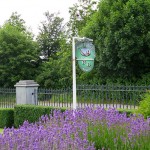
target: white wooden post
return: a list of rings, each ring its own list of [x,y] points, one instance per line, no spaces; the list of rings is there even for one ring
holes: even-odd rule
[[[76,103],[77,103],[76,96],[76,64],[75,51],[75,41],[76,37],[73,37],[72,42],[72,60],[73,74],[73,109],[75,110],[77,106]]]

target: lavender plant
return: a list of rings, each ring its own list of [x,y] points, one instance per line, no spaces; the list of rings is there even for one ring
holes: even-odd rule
[[[92,109],[90,113],[91,118],[88,119],[89,123],[88,128],[88,139],[89,141],[93,141],[95,144],[95,148],[98,149],[105,148],[103,149],[118,150],[130,150],[128,149],[135,150],[149,150],[150,148],[150,119],[145,120],[143,116],[141,115],[137,116],[133,115],[129,117],[128,118],[124,112],[124,114],[120,114],[119,112],[112,108],[107,111],[105,109],[98,107],[100,108],[94,109],[96,110]]]
[[[46,116],[42,116],[38,122],[33,124],[28,123],[26,120],[23,125],[18,128],[19,129],[9,128],[5,129],[3,134],[0,134],[0,150],[94,150],[98,149],[109,150],[107,149],[114,150],[142,150],[150,150],[150,119],[145,120],[142,115],[136,116],[127,117],[125,113],[121,114],[113,108],[106,110],[100,107],[95,108],[91,107],[87,107],[84,109],[80,109],[73,112],[72,110],[68,110],[63,113],[57,110],[53,112],[53,115]]]

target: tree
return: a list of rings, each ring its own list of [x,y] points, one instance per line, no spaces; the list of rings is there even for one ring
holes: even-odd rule
[[[91,37],[94,41],[96,46],[96,50],[98,65],[98,74],[103,78],[107,79],[114,78],[114,79],[119,78],[130,80],[133,79],[138,79],[144,74],[150,72],[150,20],[150,4],[150,0],[119,0],[121,1],[116,0],[112,1],[113,0],[104,0],[100,1],[97,12],[93,15],[92,20],[87,23],[86,27],[82,31],[83,36]]]
[[[8,23],[11,25],[16,27],[19,31],[24,33],[30,37],[34,38],[33,37],[33,33],[29,31],[30,30],[26,27],[25,22],[21,17],[21,15],[16,12],[13,12],[8,20],[6,20],[5,24]]]
[[[81,33],[80,32],[82,29],[86,24],[89,19],[90,21],[90,18],[96,10],[97,2],[97,0],[78,0],[78,3],[75,3],[72,8],[71,6],[69,10],[70,15],[70,19],[68,25],[70,31],[72,36],[77,36]]]
[[[43,24],[39,28],[40,31],[38,36],[37,39],[38,42],[41,50],[42,55],[46,57],[44,58],[55,57],[56,51],[57,53],[60,49],[60,44],[59,42],[61,38],[61,36],[63,32],[63,26],[62,21],[63,23],[63,18],[61,18],[57,15],[59,14],[54,13],[50,14],[51,13],[47,12],[46,11],[45,16],[47,20],[40,23]]]
[[[18,30],[22,32],[26,31],[25,21],[21,18],[21,14],[20,16],[17,12],[13,12],[10,17],[6,22],[7,23],[11,24],[9,25],[15,26]]]
[[[65,37],[61,39],[60,44],[60,51],[59,51],[56,53],[57,59],[55,59],[51,57],[48,60],[48,61],[42,63],[40,70],[41,71],[36,80],[40,85],[42,88],[42,86],[48,88],[59,88],[70,87],[72,84],[72,72],[71,55],[71,49],[70,44],[67,43]]]
[[[35,76],[37,72],[36,67],[32,62],[32,61],[36,61],[38,58],[38,53],[39,55],[38,48],[36,42],[34,42],[31,36],[26,32],[25,28],[19,28],[24,26],[23,22],[19,22],[19,18],[10,23],[9,21],[4,24],[0,30],[0,78],[0,86],[3,87],[13,87],[15,83],[19,81],[19,80],[23,80],[34,79]]]

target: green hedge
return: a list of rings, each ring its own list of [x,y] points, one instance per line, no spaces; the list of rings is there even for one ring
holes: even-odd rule
[[[0,108],[0,128],[8,127],[12,127],[14,124],[14,109],[12,108]]]
[[[63,112],[68,108],[61,108],[46,106],[29,105],[16,105],[14,109],[14,126],[17,127],[18,127],[23,124],[24,121],[27,120],[31,123],[33,123],[39,120],[39,119],[42,115],[49,114],[52,112],[54,111],[52,110],[58,109],[62,111]]]
[[[66,109],[67,111],[67,108],[61,108],[45,106],[29,105],[16,105],[14,109],[10,108],[0,109],[0,128],[8,127],[12,127],[14,125],[15,127],[19,127],[19,125],[22,125],[25,120],[27,120],[31,123],[38,121],[41,116],[47,114],[49,114],[53,112],[53,110],[58,109],[62,111],[63,113]],[[137,110],[133,109],[134,110],[124,109],[119,109],[117,110],[121,113],[126,112],[128,117],[129,116],[132,114],[136,113]]]

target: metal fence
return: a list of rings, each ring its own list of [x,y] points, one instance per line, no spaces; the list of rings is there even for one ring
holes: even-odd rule
[[[150,90],[150,86],[126,86],[108,85],[78,85],[77,88],[77,106],[78,108],[82,108],[88,106],[101,106],[105,108],[113,107],[117,108],[130,109],[137,109],[140,101],[145,93],[146,91]],[[56,90],[48,89],[39,89],[38,92],[38,105],[50,106],[61,107],[67,107],[72,108],[73,103],[72,102],[72,89],[67,89]]]
[[[105,108],[113,107],[118,108],[130,109],[134,109],[138,108],[139,103],[145,93],[150,90],[150,86],[127,86],[107,85],[78,85],[77,88],[77,106],[78,108],[82,108],[88,106],[101,106]],[[38,91],[38,105],[48,106],[63,107],[72,108],[73,104],[72,93],[73,93],[71,88],[65,89],[43,89],[39,88]],[[0,108],[13,108],[16,103],[16,89],[14,88],[0,88]]]
[[[0,88],[0,108],[13,108],[16,103],[16,89],[14,88]]]

